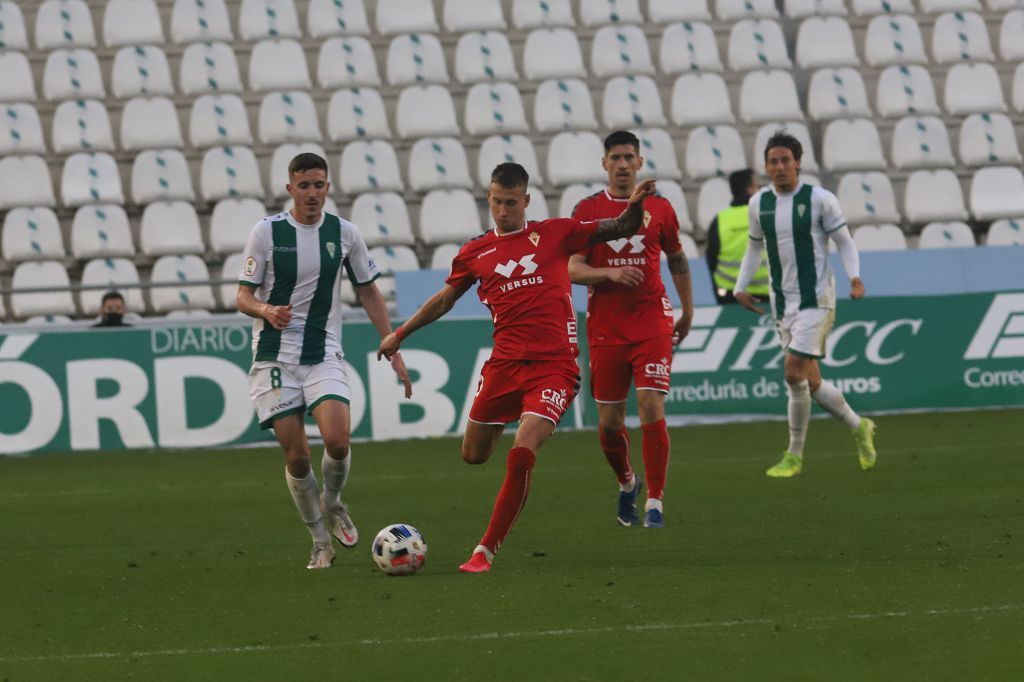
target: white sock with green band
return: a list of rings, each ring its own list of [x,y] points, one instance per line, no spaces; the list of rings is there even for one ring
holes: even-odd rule
[[[330,456],[325,448],[322,458],[322,470],[324,490],[324,497],[329,503],[339,500],[341,491],[345,488],[349,475],[352,454],[350,447],[344,459],[338,460]]]
[[[788,419],[790,438],[788,451],[798,457],[802,457],[811,410],[811,399],[808,381],[804,380],[795,384],[787,384],[789,396],[788,405]]]
[[[308,529],[315,543],[319,545],[329,545],[331,541],[324,522],[322,513],[320,509],[319,488],[316,478],[312,470],[307,473],[306,477],[300,479],[292,476],[286,468],[285,472],[288,488],[292,496],[300,517]]]

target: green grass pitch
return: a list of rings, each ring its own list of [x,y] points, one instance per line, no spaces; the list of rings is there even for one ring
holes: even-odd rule
[[[0,459],[0,680],[373,680],[397,678],[423,680],[721,680],[1024,679],[1024,410],[878,417],[879,466],[867,474],[859,470],[851,437],[834,421],[812,421],[804,473],[791,481],[764,477],[786,443],[784,422],[673,428],[665,530],[619,529],[614,521],[616,486],[592,433],[558,433],[540,453],[527,506],[489,575],[466,576],[456,571],[481,536],[503,473],[507,436],[490,464],[473,468],[461,462],[455,439],[357,445],[348,498],[362,537],[357,549],[341,550],[329,571],[306,571],[309,541],[283,484],[283,457],[274,449],[167,453],[115,452]],[[376,571],[368,552],[374,532],[391,522],[409,522],[422,529],[431,550],[424,570],[411,578],[390,578]],[[633,431],[634,462],[640,464],[639,434]]]

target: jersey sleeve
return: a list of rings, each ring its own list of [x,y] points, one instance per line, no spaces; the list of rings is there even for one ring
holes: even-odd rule
[[[469,258],[466,254],[466,248],[464,245],[452,261],[451,271],[445,282],[449,286],[456,290],[460,295],[469,289],[476,280],[476,277],[469,267]]]
[[[582,221],[589,220],[589,215],[588,206],[590,202],[586,199],[581,199],[575,206],[572,212],[572,217],[573,219]],[[589,244],[577,252],[585,258],[588,258],[591,250]]]
[[[845,226],[846,222],[836,195],[825,190],[819,190],[818,193],[821,204],[821,227],[827,233],[831,233]]]
[[[261,221],[253,227],[242,253],[242,263],[239,275],[239,284],[254,287],[258,287],[263,283],[268,263],[271,256],[271,242],[269,224],[265,221]]]
[[[345,231],[345,240],[348,241],[344,263],[347,276],[354,286],[365,286],[376,280],[381,274],[378,267],[371,257],[364,239],[355,226],[343,224]]]
[[[594,220],[588,221],[582,221],[574,218],[572,219],[562,219],[558,222],[564,223],[565,235],[565,243],[570,254],[582,251],[590,246],[590,239],[596,233],[598,226],[598,221]]]
[[[748,232],[749,238],[759,241],[763,241],[764,237],[762,228],[760,224],[760,193],[756,193],[751,199],[748,204],[748,215],[749,223]]]
[[[679,234],[680,228],[677,216],[674,210],[666,200],[663,211],[663,215],[661,239],[661,247],[663,252],[670,255],[678,253],[683,249]],[[697,254],[687,254],[688,256]]]

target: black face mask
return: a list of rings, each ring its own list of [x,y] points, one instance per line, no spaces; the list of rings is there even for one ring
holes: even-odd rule
[[[122,326],[123,315],[122,313],[110,312],[103,315],[102,319],[105,326]]]

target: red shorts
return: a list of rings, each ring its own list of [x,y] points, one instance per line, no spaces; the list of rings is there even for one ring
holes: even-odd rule
[[[504,424],[516,421],[524,414],[535,414],[557,424],[565,413],[579,389],[580,377],[575,360],[539,361],[489,359],[483,367],[477,391],[469,416],[471,421],[487,424]]]
[[[635,381],[636,388],[661,391],[667,393],[670,387],[670,377],[673,352],[671,336],[665,335],[626,345],[602,345],[590,347],[590,375],[592,395],[597,402],[612,403],[626,401],[631,380]]]

